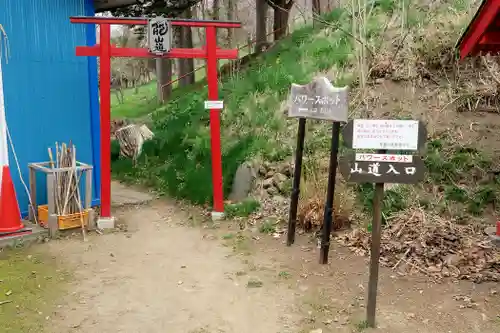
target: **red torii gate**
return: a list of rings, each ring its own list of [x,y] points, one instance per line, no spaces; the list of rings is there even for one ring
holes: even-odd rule
[[[111,57],[137,57],[160,58],[201,58],[207,61],[208,99],[214,101],[218,99],[218,82],[217,78],[218,64],[218,59],[236,59],[238,55],[238,49],[221,49],[217,47],[216,28],[241,28],[241,22],[229,21],[195,20],[187,19],[173,19],[169,22],[174,26],[196,27],[205,28],[206,34],[206,44],[204,48],[173,48],[166,54],[161,56],[152,54],[146,48],[118,48],[110,44],[110,25],[148,25],[148,20],[144,18],[117,18],[95,17],[70,17],[71,23],[96,24],[100,26],[100,39],[99,44],[92,46],[76,46],[76,56],[93,56],[100,57],[100,123],[101,145],[101,220],[113,221],[111,214],[111,178],[110,119]],[[220,109],[210,109],[210,122],[212,166],[213,201],[214,201],[212,217],[216,218],[222,217],[224,212],[220,131]]]
[[[460,61],[464,59],[468,56],[479,56],[488,54],[495,55],[500,55],[500,0],[483,0],[476,13],[458,41],[455,47],[459,54]],[[500,246],[500,220],[497,220],[495,228],[486,228],[485,232]]]

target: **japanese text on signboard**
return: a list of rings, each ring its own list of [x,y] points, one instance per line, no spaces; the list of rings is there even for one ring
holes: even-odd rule
[[[413,156],[411,155],[384,154],[361,153],[356,153],[355,156],[355,161],[373,161],[373,162],[377,161],[382,162],[405,163],[411,163],[413,160]]]
[[[289,117],[295,117],[319,119],[347,122],[348,96],[348,91],[347,87],[338,88],[333,86],[329,80],[324,77],[320,77],[305,85],[292,84],[290,98],[290,102]]]
[[[357,119],[353,121],[353,140],[352,147],[355,149],[380,149],[417,150],[419,137],[418,135],[419,127],[418,121],[412,120],[371,120]]]
[[[418,156],[404,155],[398,155],[402,157],[393,161],[377,161],[377,157],[383,156],[381,158],[392,156],[388,154],[355,154],[349,154],[340,158],[339,167],[342,174],[348,182],[362,183],[366,182],[373,183],[404,183],[409,184],[416,183],[424,179],[425,171],[425,166],[422,159]]]
[[[380,168],[381,164],[377,162],[368,164],[367,168],[363,170],[363,168],[358,165],[358,162],[354,162],[354,164],[350,171],[351,174],[356,173],[361,173],[359,174],[366,173],[378,177],[382,176],[384,174],[391,174],[398,175],[402,174],[409,175],[414,175],[417,171],[417,166],[402,166],[398,164],[394,164],[388,163],[384,171]]]
[[[162,54],[166,53],[170,50],[171,44],[171,27],[168,19],[164,18],[155,18],[150,21],[148,26],[149,42],[149,49],[151,53],[158,54]]]

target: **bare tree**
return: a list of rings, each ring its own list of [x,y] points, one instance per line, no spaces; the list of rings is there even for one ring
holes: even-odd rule
[[[179,66],[180,86],[186,86],[195,83],[194,63],[194,59],[179,59]],[[181,27],[180,32],[180,43],[181,47],[186,48],[193,48],[193,44],[192,27]],[[189,7],[183,14],[182,18],[192,18],[192,11]]]
[[[172,86],[170,83],[172,80],[172,63],[171,59],[161,58],[157,58],[156,61],[157,90],[158,101],[160,104],[167,102],[172,92]]]
[[[176,17],[198,3],[202,2],[202,0],[141,0],[139,3],[125,7],[112,11],[114,16],[143,17],[159,16]],[[173,65],[171,59],[156,59],[156,67],[158,99],[161,103],[166,102],[170,96],[172,88],[170,84],[172,80],[172,69]],[[144,37],[144,27],[142,30],[142,37]]]
[[[256,0],[256,40],[254,52],[258,53],[262,52],[262,51],[267,43],[267,33],[266,29],[267,13],[268,6],[266,0]]]
[[[233,21],[234,19],[234,10],[235,12],[234,0],[227,0],[226,5],[227,14],[227,18],[229,21]],[[228,47],[232,47],[233,41],[233,29],[229,28],[227,31],[227,45]]]
[[[212,0],[212,19],[215,20],[220,20],[220,0]],[[217,30],[216,31],[216,35],[217,45],[219,41],[219,34]]]
[[[274,13],[273,22],[274,40],[277,41],[284,37],[287,33],[288,27],[288,20],[290,13],[290,11],[294,4],[294,0],[266,0],[269,5],[273,8],[273,15]]]
[[[316,21],[316,17],[320,15],[321,15],[321,0],[312,0],[312,5],[313,21],[313,25]]]
[[[212,6],[212,16],[213,20],[219,20],[220,18],[220,1],[218,0],[211,0],[213,1]]]

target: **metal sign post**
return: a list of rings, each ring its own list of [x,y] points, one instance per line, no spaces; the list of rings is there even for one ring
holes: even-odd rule
[[[292,84],[290,98],[290,102],[289,117],[294,117],[299,118],[293,187],[292,191],[287,234],[287,245],[289,246],[294,243],[296,227],[298,201],[300,190],[300,182],[303,152],[306,119],[326,120],[333,122],[327,195],[325,206],[320,258],[320,263],[325,264],[328,262],[329,245],[332,221],[334,195],[340,130],[340,122],[347,122],[348,116],[348,87],[335,88],[326,77],[320,77],[305,85]]]
[[[424,123],[413,120],[387,120],[355,119],[348,123],[343,132],[344,141],[347,147],[357,149],[376,149],[377,153],[358,153],[342,156],[340,160],[340,171],[347,182],[362,183],[375,183],[375,191],[373,201],[373,213],[370,258],[367,310],[367,322],[370,327],[375,327],[376,302],[378,285],[381,233],[382,209],[384,194],[384,183],[418,183],[424,179],[425,171],[425,165],[420,157],[411,155],[388,154],[387,150],[416,151],[422,148],[425,143],[427,134]]]

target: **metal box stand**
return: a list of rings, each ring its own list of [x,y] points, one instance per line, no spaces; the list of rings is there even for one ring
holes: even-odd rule
[[[48,219],[47,223],[50,237],[54,239],[57,235],[59,230],[58,223],[58,216],[55,212],[55,200],[56,174],[70,172],[72,169],[76,175],[81,173],[85,175],[85,184],[83,209],[89,211],[88,224],[88,228],[91,230],[95,229],[95,223],[93,211],[91,208],[92,192],[92,174],[93,166],[77,161],[76,164],[76,168],[50,168],[51,162],[28,163],[29,171],[30,201],[29,210],[29,220],[33,223],[35,223],[35,214],[38,218],[38,206],[36,198],[36,172],[40,171],[46,174],[47,184],[48,214]]]

